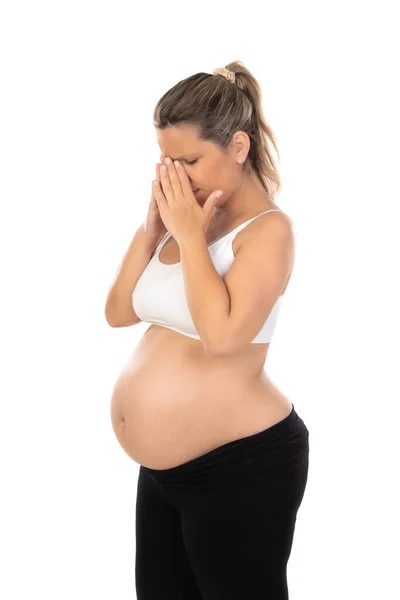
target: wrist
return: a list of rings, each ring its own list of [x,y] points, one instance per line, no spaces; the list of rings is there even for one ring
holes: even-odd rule
[[[144,229],[143,223],[140,228],[136,230],[135,236],[134,237],[140,240],[141,245],[147,249],[151,254],[155,250],[159,243],[160,237],[155,238],[148,235],[148,234]]]
[[[188,248],[202,246],[207,247],[205,235],[203,231],[199,231],[186,236],[184,236],[179,238],[178,243],[180,250],[184,250]]]

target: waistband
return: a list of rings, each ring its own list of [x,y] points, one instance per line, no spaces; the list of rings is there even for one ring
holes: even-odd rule
[[[153,469],[142,466],[140,467],[155,478],[160,483],[170,483],[188,481],[202,477],[216,477],[218,473],[227,472],[230,465],[234,466],[241,462],[244,470],[246,464],[251,457],[257,455],[268,455],[269,459],[276,462],[284,461],[286,455],[292,455],[308,445],[308,430],[304,423],[295,410],[293,402],[292,409],[289,415],[279,422],[260,432],[231,441],[219,446],[204,454],[179,465],[166,469]]]

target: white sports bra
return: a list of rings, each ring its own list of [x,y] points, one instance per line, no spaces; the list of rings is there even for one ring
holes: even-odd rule
[[[155,252],[138,281],[132,295],[132,305],[136,314],[142,321],[166,327],[189,337],[200,340],[201,339],[195,328],[186,300],[183,275],[180,262],[172,264],[162,263],[159,258],[159,252],[171,235],[168,231],[159,244]],[[232,243],[237,233],[249,223],[263,214],[273,211],[280,211],[280,209],[270,209],[246,221],[218,240],[208,245],[210,255],[216,270],[222,279],[226,274],[235,258],[232,247]],[[273,335],[283,295],[280,295],[277,300],[261,330],[250,343],[269,343]]]

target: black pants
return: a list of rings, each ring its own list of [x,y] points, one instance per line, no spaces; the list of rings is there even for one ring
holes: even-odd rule
[[[183,464],[164,470],[155,470],[141,466],[139,471],[136,508],[136,548],[135,571],[137,600],[285,600],[289,599],[286,571],[293,540],[297,512],[303,497],[308,476],[309,432],[292,405],[292,412],[285,419],[261,432],[229,442]]]

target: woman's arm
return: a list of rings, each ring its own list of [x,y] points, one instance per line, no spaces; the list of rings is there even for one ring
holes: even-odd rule
[[[132,294],[140,277],[153,255],[164,234],[156,241],[150,241],[144,229],[143,223],[135,234],[118,268],[113,281],[108,292],[105,308],[105,316],[108,324],[112,327],[122,327],[136,324],[141,321],[134,311],[132,303]]]

